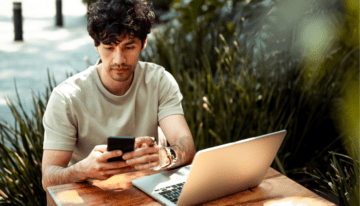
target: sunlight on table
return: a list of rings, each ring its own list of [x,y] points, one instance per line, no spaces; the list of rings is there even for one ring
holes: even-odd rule
[[[65,191],[60,193],[57,197],[57,199],[61,201],[63,203],[77,204],[84,203],[83,199],[81,198],[76,190],[72,190],[68,191]]]
[[[321,200],[313,198],[305,197],[288,197],[290,198],[285,198],[281,200],[272,200],[268,202],[264,203],[264,206],[326,206],[324,205],[328,206],[329,204]],[[335,205],[334,203],[333,205]]]

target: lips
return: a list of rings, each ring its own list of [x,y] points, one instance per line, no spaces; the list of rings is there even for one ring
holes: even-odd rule
[[[122,68],[116,67],[112,67],[111,69],[119,71],[124,71],[130,69],[128,68]]]

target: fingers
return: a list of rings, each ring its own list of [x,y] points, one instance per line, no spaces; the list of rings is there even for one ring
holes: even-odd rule
[[[145,147],[144,146],[145,143],[147,147],[148,146],[152,144],[153,140],[148,136],[143,136],[145,137],[137,137],[135,140],[135,144],[134,149]]]
[[[107,162],[109,158],[119,157],[123,155],[123,153],[121,150],[107,151],[107,145],[97,145],[86,159],[83,160],[85,165],[87,165],[86,174],[88,174],[89,179],[90,178],[102,180],[108,179],[110,177],[116,174],[125,173],[134,170],[134,166],[130,165],[129,165],[124,161]]]
[[[130,165],[127,165],[125,161],[120,161],[110,162],[106,161],[111,158],[118,157],[122,155],[122,151],[120,150],[113,150],[115,151],[110,151],[99,154],[94,157],[97,159],[93,160],[97,162],[95,168],[93,168],[97,171],[102,171],[106,170],[117,169],[125,167],[127,167]]]
[[[159,161],[159,155],[157,154],[153,154],[151,155],[146,155],[139,157],[127,160],[126,159],[126,163],[129,165],[131,165],[135,166],[135,165],[144,163],[153,162]]]
[[[107,162],[107,160],[111,158],[118,157],[122,156],[123,152],[120,150],[113,150],[115,151],[110,151],[104,152],[99,156],[98,161],[99,162]]]
[[[158,166],[160,163],[159,154],[153,154],[151,155],[145,155],[135,158],[126,160],[126,164],[132,166],[137,170],[145,170]]]
[[[126,164],[135,167],[135,169],[140,170],[146,170],[157,166],[160,164],[159,153],[159,147],[155,144],[154,147],[147,147],[138,149],[132,152],[125,153],[123,156],[123,159],[126,160]]]
[[[154,147],[150,147],[140,148],[134,151],[125,153],[123,156],[123,159],[126,160],[132,159],[138,157],[145,156],[143,155],[158,154],[159,152],[159,148],[156,144]]]
[[[107,150],[107,145],[96,145],[93,150],[93,151],[106,152]]]
[[[128,167],[133,165],[130,165],[125,162],[127,161],[115,161],[113,162],[103,162],[99,164],[99,171],[108,170],[118,169]]]

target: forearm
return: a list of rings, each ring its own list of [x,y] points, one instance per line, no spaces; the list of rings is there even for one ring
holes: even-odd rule
[[[171,167],[173,168],[184,165],[190,163],[193,159],[196,152],[193,140],[194,139],[190,136],[183,136],[174,141],[176,142],[170,145],[170,146],[175,152],[177,156],[177,160],[175,165]]]
[[[67,167],[63,167],[55,165],[48,165],[44,170],[42,183],[45,191],[47,187],[57,185],[70,183],[77,182],[81,182],[87,180],[87,178],[80,168],[80,167],[79,163]]]

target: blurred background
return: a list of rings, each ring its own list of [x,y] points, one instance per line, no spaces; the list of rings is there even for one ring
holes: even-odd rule
[[[149,38],[148,47],[141,53],[141,60],[155,62],[165,67],[176,79],[184,96],[183,105],[185,116],[193,135],[197,150],[285,129],[288,133],[272,165],[278,171],[320,195],[340,205],[359,205],[359,27],[359,0],[171,0],[152,0],[156,21]],[[91,39],[86,30],[86,9],[92,0],[62,0],[63,26],[56,26],[56,0],[22,0],[23,28],[23,41],[14,41],[13,1],[3,0],[0,9],[0,113],[1,154],[15,161],[11,162],[3,160],[0,165],[5,175],[0,176],[0,201],[9,202],[20,195],[26,196],[32,193],[43,193],[42,188],[35,184],[24,191],[18,189],[29,182],[41,182],[40,168],[42,152],[43,130],[41,119],[52,88],[73,74],[84,70],[98,58]],[[7,178],[20,179],[21,175],[27,176],[29,180],[20,180],[15,184]],[[43,202],[42,195],[37,199],[26,201]],[[33,163],[31,173],[23,173]],[[18,98],[13,82],[17,83]]]
[[[62,0],[62,7],[63,27],[56,26],[56,0],[26,0],[20,1],[2,0],[0,8],[0,76],[1,86],[0,93],[0,116],[9,121],[14,121],[5,100],[7,96],[12,99],[17,96],[15,94],[14,77],[18,87],[19,94],[24,100],[24,106],[30,108],[32,100],[28,89],[32,89],[35,92],[41,91],[47,81],[47,68],[51,73],[60,82],[66,79],[66,72],[82,71],[87,68],[87,64],[83,57],[87,56],[94,61],[96,59],[97,53],[93,46],[93,42],[86,29],[86,16],[87,6],[80,0]],[[22,2],[23,30],[23,41],[14,41],[13,2]]]

